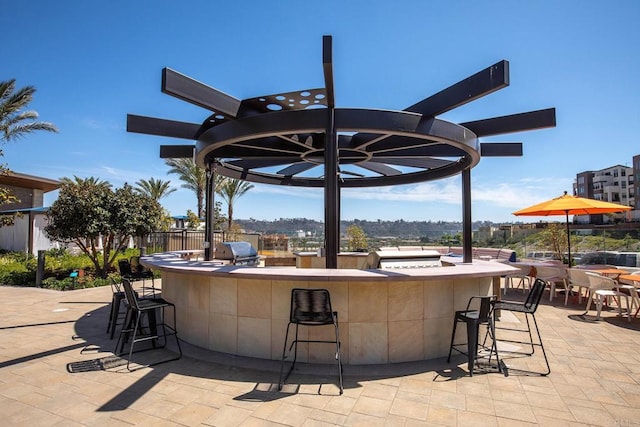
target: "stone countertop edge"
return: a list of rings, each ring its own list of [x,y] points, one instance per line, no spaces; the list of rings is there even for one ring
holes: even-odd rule
[[[501,276],[519,271],[520,270],[505,263],[493,261],[474,260],[470,263],[461,263],[458,258],[443,257],[444,260],[454,263],[454,266],[431,267],[425,268],[390,269],[386,270],[380,269],[365,270],[351,269],[331,269],[280,267],[263,267],[247,266],[215,265],[207,261],[196,261],[186,260],[181,257],[179,252],[167,252],[145,256],[140,259],[141,264],[149,268],[174,273],[182,273],[250,279],[254,278],[280,280],[333,281],[383,281],[391,279],[395,281],[402,280],[412,281],[419,280],[434,280],[466,277],[471,278]]]

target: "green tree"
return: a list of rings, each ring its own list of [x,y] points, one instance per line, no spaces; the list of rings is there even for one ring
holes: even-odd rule
[[[10,141],[18,139],[26,135],[36,131],[44,131],[57,132],[58,130],[56,126],[48,122],[37,121],[38,117],[38,112],[31,110],[24,110],[33,99],[33,95],[36,90],[33,86],[27,86],[16,90],[15,85],[15,79],[10,80],[0,82],[0,131],[2,135],[1,139],[5,141]]]
[[[75,176],[75,180],[63,179],[58,198],[51,206],[47,214],[49,223],[45,228],[46,233],[52,240],[76,244],[91,260],[98,276],[105,277],[111,268],[119,250],[125,249],[130,237],[148,235],[161,220],[163,211],[158,202],[149,197],[137,194],[132,187],[126,184],[113,192],[109,183],[94,178],[82,179]],[[98,242],[99,238],[103,238],[103,250],[99,251]]]
[[[156,225],[154,228],[154,231],[169,231],[171,227],[174,223],[174,220],[170,213],[167,209],[162,208],[162,216],[160,220]]]
[[[57,132],[58,130],[56,126],[48,122],[37,121],[38,117],[38,113],[31,110],[26,110],[27,106],[33,99],[33,95],[36,90],[33,86],[27,86],[16,90],[15,79],[0,82],[0,142],[4,143],[16,140],[28,134],[38,131],[44,131]],[[6,188],[0,188],[0,205],[8,204],[17,202],[19,200]],[[0,226],[13,224],[14,219],[14,215],[4,215],[0,217]],[[6,164],[0,164],[0,174],[11,173]],[[0,158],[4,152],[0,149]]]
[[[150,197],[159,202],[163,198],[176,191],[176,189],[170,187],[171,181],[164,181],[159,179],[157,180],[152,177],[148,180],[142,179],[136,182],[136,186],[135,190],[140,194]]]
[[[222,230],[223,225],[227,222],[227,221],[226,217],[222,214],[222,204],[219,200],[215,202],[214,211],[214,217],[213,230]]]
[[[220,195],[227,204],[227,224],[228,230],[232,230],[233,216],[233,207],[238,198],[245,194],[246,192],[254,187],[252,183],[234,178],[225,178],[222,182],[218,189],[215,192]]]
[[[453,236],[447,233],[448,234],[443,234],[439,242],[443,245],[448,246],[450,252],[452,245],[457,244],[459,245],[461,241],[461,236],[459,235],[455,235]]]
[[[564,254],[567,250],[567,237],[564,225],[559,223],[549,223],[546,229],[538,234],[540,235],[541,242],[547,250],[554,252],[554,258],[558,260],[564,260]]]
[[[357,225],[353,224],[348,226],[345,232],[347,237],[348,250],[353,251],[368,251],[368,244],[365,233],[361,227]]]
[[[176,174],[183,183],[180,187],[189,189],[195,192],[197,200],[197,213],[199,218],[204,217],[204,203],[206,187],[206,173],[205,169],[200,167],[190,158],[172,158],[165,161],[166,165],[170,167],[169,173]]]
[[[200,219],[198,217],[193,211],[189,210],[187,210],[187,227],[190,229],[197,229],[200,223]]]
[[[66,177],[60,178],[61,184],[74,185],[85,188],[90,188],[111,189],[113,184],[95,177],[83,178],[74,175],[73,179]]]

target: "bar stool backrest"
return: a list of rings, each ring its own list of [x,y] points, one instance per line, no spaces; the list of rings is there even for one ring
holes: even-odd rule
[[[140,263],[140,256],[132,256],[129,261],[131,271],[135,273],[140,274],[150,273],[150,270],[149,270],[144,266]]]
[[[293,323],[307,325],[321,325],[334,323],[334,318],[331,303],[329,291],[325,289],[310,289],[297,288],[292,289],[291,300],[290,322]]]
[[[492,307],[491,303],[494,299],[494,297],[490,296],[486,297],[481,298],[480,309],[478,315],[478,319],[483,322],[487,321],[489,318],[491,313],[491,309]]]
[[[126,278],[122,278],[122,284],[124,289],[125,295],[127,302],[132,308],[136,310],[141,310],[138,304],[138,300],[131,284],[130,280]]]
[[[120,275],[124,277],[126,276],[130,277],[133,273],[131,267],[131,265],[129,261],[125,259],[122,259],[118,261],[118,266]]]
[[[123,292],[119,282],[114,278],[111,278],[111,288],[113,293]]]
[[[492,303],[495,299],[495,296],[472,296],[468,301],[466,309],[463,313],[473,313],[477,312],[477,319],[474,314],[473,318],[478,320],[481,323],[485,323],[489,320],[491,315]],[[479,308],[477,302],[475,301],[479,301]]]
[[[529,311],[533,313],[536,311],[543,294],[546,287],[546,282],[541,279],[536,279],[524,303],[524,307]]]

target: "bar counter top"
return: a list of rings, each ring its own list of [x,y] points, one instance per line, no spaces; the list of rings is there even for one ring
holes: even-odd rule
[[[185,259],[185,254],[193,254],[193,251],[177,251],[149,255],[141,258],[141,263],[150,268],[170,272],[186,272],[211,276],[221,276],[239,278],[253,278],[257,276],[267,276],[273,280],[290,280],[298,278],[310,281],[329,281],[333,280],[366,281],[374,281],[378,280],[387,281],[391,278],[395,280],[438,279],[444,279],[463,276],[469,278],[492,277],[513,273],[519,270],[508,264],[495,261],[489,261],[475,260],[471,263],[463,263],[462,258],[442,256],[442,260],[456,265],[453,266],[418,268],[376,269],[334,269],[283,267],[260,267],[234,266],[225,264],[221,261],[209,261]]]

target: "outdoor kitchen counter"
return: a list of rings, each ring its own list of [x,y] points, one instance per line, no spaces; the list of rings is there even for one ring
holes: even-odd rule
[[[470,296],[496,294],[499,290],[499,277],[518,270],[513,267],[497,262],[475,260],[469,264],[460,263],[455,266],[382,270],[330,269],[282,267],[252,267],[222,266],[209,262],[183,259],[179,252],[155,254],[141,259],[143,265],[162,272],[163,297],[176,305],[179,336],[187,342],[210,350],[250,357],[279,360],[282,355],[283,342],[289,316],[291,289],[297,287],[318,287],[330,290],[333,308],[339,315],[342,362],[355,365],[405,362],[447,356],[454,312],[465,308]],[[298,360],[319,363],[334,363],[334,354],[330,345],[313,344],[299,348]],[[317,340],[334,334],[332,328],[301,328],[301,335],[309,334]],[[460,258],[445,258],[452,262],[459,262]]]

